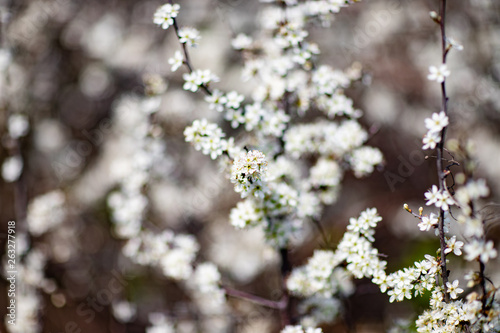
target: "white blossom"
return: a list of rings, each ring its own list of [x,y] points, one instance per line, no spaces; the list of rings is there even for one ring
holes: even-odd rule
[[[426,216],[422,216],[421,221],[418,225],[419,229],[422,231],[428,231],[433,227],[437,226],[439,220],[435,213],[431,213],[428,217]]]
[[[226,106],[229,108],[237,109],[239,108],[241,103],[244,99],[244,96],[239,94],[235,91],[232,91],[227,94],[226,95]]]
[[[21,156],[16,155],[18,156],[12,156],[5,159],[2,165],[2,178],[7,182],[13,182],[19,179],[23,169],[23,161],[21,157]]]
[[[464,290],[460,288],[459,287],[459,282],[458,280],[454,280],[453,283],[447,282],[446,284],[447,290],[450,295],[450,296],[452,299],[456,299],[458,296],[458,294],[462,293]]]
[[[64,193],[59,190],[55,190],[36,197],[29,203],[27,217],[28,228],[31,234],[38,236],[53,228],[63,222],[66,215],[65,201],[66,201]]]
[[[231,143],[223,138],[225,135],[219,127],[215,123],[210,123],[205,119],[200,120],[195,120],[190,127],[187,127],[184,131],[185,140],[192,143],[196,150],[201,150],[203,154],[210,155],[213,160],[226,151]]]
[[[438,143],[441,142],[441,137],[439,132],[427,132],[422,140],[424,145],[423,145],[422,149],[426,150],[429,149],[435,149]]]
[[[174,54],[174,57],[168,59],[168,62],[171,66],[171,71],[174,72],[180,67],[182,66],[184,59],[184,57],[180,51],[176,51]]]
[[[25,115],[16,113],[13,114],[8,117],[8,130],[9,134],[13,139],[17,139],[24,136],[28,133],[29,129],[29,123],[28,119]]]
[[[441,132],[441,130],[449,124],[449,120],[444,111],[439,112],[441,113],[433,113],[431,118],[426,118],[425,121],[425,125],[429,132],[433,133],[437,132]]]
[[[444,252],[447,253],[451,253],[452,251],[455,255],[460,256],[462,253],[461,248],[462,248],[464,244],[462,241],[458,241],[456,240],[456,236],[454,236],[451,238],[446,240],[446,248]]]
[[[248,36],[242,33],[241,33],[237,35],[231,42],[232,47],[236,50],[241,50],[249,48],[252,44],[253,41],[252,41],[251,37]]]
[[[442,64],[438,67],[434,66],[430,66],[429,69],[429,74],[427,78],[432,81],[436,81],[440,83],[444,82],[445,78],[449,76],[450,72],[447,68],[446,64]]]
[[[166,4],[158,8],[154,14],[154,18],[153,22],[158,25],[162,27],[162,29],[169,29],[167,28],[174,24],[174,18],[176,18],[180,8],[180,4]]]
[[[195,47],[197,46],[198,42],[201,38],[197,29],[190,27],[184,27],[179,29],[178,35],[180,43],[185,44],[188,46]]]
[[[352,155],[349,161],[354,171],[355,176],[359,178],[368,175],[374,171],[374,166],[375,166],[383,162],[383,156],[379,149],[371,147],[364,146],[353,150]]]
[[[224,110],[224,106],[227,102],[227,99],[220,90],[216,89],[212,91],[212,94],[205,97],[205,101],[209,103],[209,107],[211,110],[214,109],[219,112],[221,112]]]
[[[267,167],[267,162],[264,154],[257,150],[253,150],[248,152],[242,152],[234,162],[231,171],[231,182],[235,184],[235,191],[241,193],[242,197],[245,197],[251,193],[256,196],[262,196],[266,190],[263,181],[266,175]]]
[[[494,243],[490,240],[490,241],[485,242],[481,240],[473,240],[464,246],[465,256],[465,260],[472,261],[477,259],[486,264],[489,260],[497,257],[497,251],[494,247]]]

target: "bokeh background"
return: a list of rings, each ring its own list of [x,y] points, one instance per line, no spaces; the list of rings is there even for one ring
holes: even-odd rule
[[[28,203],[37,196],[59,188],[70,198],[65,205],[69,213],[61,225],[40,237],[31,237],[31,243],[44,250],[49,259],[43,271],[57,286],[49,292],[40,291],[43,302],[39,317],[42,332],[78,332],[65,326],[68,321],[74,321],[83,332],[144,332],[148,324],[148,313],[162,311],[185,323],[181,332],[205,332],[183,289],[149,268],[132,267],[123,278],[123,288],[114,297],[137,304],[137,310],[127,323],[115,318],[111,304],[103,307],[89,324],[76,311],[129,264],[120,253],[123,242],[114,236],[105,197],[118,185],[116,162],[127,153],[116,126],[120,100],[144,93],[144,74],[159,74],[169,83],[157,115],[166,147],[166,162],[159,167],[161,176],[148,190],[151,203],[146,224],[154,229],[194,234],[202,246],[201,256],[216,263],[223,273],[223,281],[237,289],[275,300],[280,298],[279,256],[265,244],[261,231],[236,231],[228,222],[229,210],[239,201],[229,181],[220,173],[216,164],[184,142],[182,130],[195,119],[202,117],[217,121],[220,114],[209,110],[201,95],[182,91],[182,69],[172,74],[167,60],[179,47],[173,32],[157,28],[151,18],[162,1],[98,0],[2,0],[1,48],[10,50],[13,62],[3,70],[0,91],[0,162],[20,151],[25,165],[19,182],[0,182],[0,255],[5,252],[6,221],[17,220],[17,231],[27,230],[22,221]],[[434,159],[421,151],[421,138],[425,132],[424,119],[441,108],[439,85],[426,79],[428,66],[440,64],[441,54],[438,26],[429,18],[429,11],[438,9],[438,1],[369,0],[344,8],[328,28],[314,27],[309,38],[320,44],[320,61],[342,70],[357,61],[363,66],[364,78],[345,92],[364,113],[362,123],[374,134],[368,143],[382,150],[386,161],[372,176],[361,180],[347,174],[337,203],[325,209],[321,222],[333,240],[339,240],[349,219],[368,207],[376,207],[384,219],[377,229],[375,246],[387,256],[390,271],[401,268],[437,249],[439,241],[431,234],[419,233],[416,219],[401,208],[405,202],[415,209],[425,204],[423,194],[436,180]],[[448,34],[464,46],[463,51],[451,50],[447,64],[452,73],[447,82],[451,123],[448,137],[473,142],[478,177],[486,178],[492,192],[486,203],[492,214],[487,236],[499,243],[500,231],[495,204],[500,204],[500,2],[492,0],[448,1]],[[181,0],[180,24],[197,27],[203,36],[199,46],[190,53],[195,68],[209,68],[222,78],[216,87],[249,92],[240,79],[242,64],[239,54],[230,48],[230,40],[241,31],[251,35],[258,27],[256,20],[261,2],[240,0]],[[357,292],[347,300],[344,319],[323,329],[327,332],[347,332],[348,321],[360,332],[384,332],[395,320],[419,313],[426,305],[420,299],[393,304],[368,281],[356,281]],[[279,313],[236,299],[228,300],[235,309],[231,332],[276,332],[279,328]],[[12,112],[27,115],[30,126],[29,134],[13,143],[6,135],[7,119]],[[294,249],[290,257],[293,265],[300,265],[323,243],[312,226],[308,241]],[[498,260],[488,265],[487,275],[499,286],[500,268]],[[0,315],[7,306],[6,280],[0,279]],[[466,267],[459,262],[451,262],[453,278],[461,278]],[[7,330],[0,321],[0,332]]]

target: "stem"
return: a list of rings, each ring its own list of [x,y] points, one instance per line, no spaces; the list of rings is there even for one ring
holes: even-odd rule
[[[317,228],[321,236],[324,243],[324,246],[328,248],[331,246],[330,243],[330,241],[324,228],[321,223],[318,219],[314,218],[313,220],[312,218],[313,223]]]
[[[183,51],[184,57],[184,63],[187,67],[190,73],[194,72],[193,71],[193,67],[191,63],[187,46],[185,43],[180,43]],[[173,18],[173,25],[176,35],[177,39],[179,39],[179,27],[176,18]],[[209,95],[213,95],[210,89],[204,84],[203,83],[200,87]],[[169,2],[172,6],[173,5],[173,1],[172,0],[168,0],[168,4]]]
[[[193,71],[193,67],[190,60],[189,54],[186,43],[180,43],[183,51],[184,57],[184,63],[187,67],[190,73],[194,72]],[[173,22],[173,26],[177,37],[179,40],[179,28],[177,22],[177,21],[174,17]],[[206,84],[201,84],[200,86],[208,95],[212,95],[212,91],[208,88]]]
[[[449,302],[450,298],[448,293],[446,284],[448,281],[448,275],[446,263],[446,255],[445,251],[446,245],[444,231],[444,225],[445,211],[440,207],[440,217],[438,226],[441,252],[441,275],[444,291],[445,302]],[[441,132],[441,140],[437,147],[437,155],[436,164],[439,184],[439,188],[441,192],[447,191],[445,177],[446,179],[446,174],[444,173],[442,160],[443,158],[444,145],[447,127],[444,127]],[[441,0],[440,3],[439,18],[440,18],[439,22],[441,34],[442,54],[442,60],[443,64],[446,64],[447,50],[445,28],[446,0]],[[446,92],[445,80],[441,84],[442,102],[442,109],[447,116],[448,114],[448,98]]]
[[[283,301],[283,299],[279,301],[272,301],[255,295],[238,290],[225,286],[223,288],[228,296],[232,296],[236,298],[242,299],[256,304],[270,308],[280,310],[287,306]]]
[[[280,249],[280,255],[282,259],[280,273],[281,271],[282,294],[283,292],[282,300],[279,302],[283,302],[283,306],[280,310],[281,323],[283,328],[291,323],[291,308],[289,300],[289,296],[288,291],[286,287],[286,279],[291,271],[291,264],[289,260],[288,251],[287,247]]]
[[[480,275],[480,284],[483,295],[482,300],[482,309],[483,313],[485,312],[486,308],[486,295],[487,295],[485,279],[484,273],[485,269],[485,264],[480,260],[479,259],[480,269],[479,273]]]

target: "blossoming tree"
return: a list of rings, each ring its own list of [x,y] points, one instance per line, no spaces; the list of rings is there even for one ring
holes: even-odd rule
[[[389,303],[421,298],[426,305],[410,321],[391,327],[391,332],[496,332],[500,330],[500,306],[496,298],[496,287],[485,270],[497,257],[497,251],[487,232],[488,215],[483,201],[491,194],[485,179],[476,177],[477,169],[470,146],[457,139],[446,138],[455,116],[446,85],[453,77],[447,55],[465,49],[447,34],[447,0],[436,1],[440,8],[429,15],[439,33],[442,60],[429,67],[428,79],[440,96],[441,103],[422,123],[413,124],[426,131],[420,144],[428,163],[422,166],[431,170],[435,161],[435,181],[421,197],[422,207],[415,208],[404,202],[398,203],[415,221],[411,228],[431,235],[440,245],[403,268],[392,270],[391,257],[377,249],[377,226],[384,220],[376,207],[365,207],[350,218],[345,229],[330,230],[323,225],[321,218],[325,210],[339,202],[345,182],[362,187],[366,178],[376,170],[383,170],[387,159],[371,140],[377,137],[377,128],[368,126],[363,113],[346,91],[370,79],[359,62],[352,62],[342,69],[333,66],[322,55],[322,48],[314,40],[320,29],[327,29],[346,8],[360,6],[356,0],[277,0],[262,2],[258,18],[259,29],[251,34],[236,31],[229,44],[242,61],[241,86],[245,91],[223,85],[225,78],[206,68],[199,68],[192,56],[205,41],[201,31],[183,24],[183,2],[170,1],[155,9],[152,23],[166,36],[173,36],[167,64],[171,72],[181,73],[183,90],[203,99],[203,116],[182,129],[184,152],[189,144],[217,166],[239,198],[223,221],[239,232],[248,233],[258,230],[276,260],[271,262],[279,273],[271,283],[278,286],[272,300],[234,287],[230,275],[211,261],[196,230],[154,223],[154,210],[168,202],[152,203],[158,180],[178,181],[168,171],[173,162],[164,137],[168,124],[162,123],[159,114],[168,83],[158,73],[144,76],[144,93],[122,96],[114,104],[112,141],[122,142],[119,149],[106,145],[109,150],[123,150],[121,158],[112,158],[113,182],[103,193],[103,210],[110,221],[111,234],[120,250],[120,271],[135,287],[139,269],[148,270],[175,284],[176,290],[190,305],[189,314],[183,309],[166,310],[156,304],[148,308],[147,332],[234,332],[240,315],[250,303],[271,310],[281,333],[326,333],[332,323],[343,321],[348,330],[356,329],[348,317],[348,299],[356,294],[360,279],[366,282]],[[78,214],[69,208],[75,200],[69,193],[74,184],[36,196],[18,216],[26,221],[26,228],[19,230],[19,263],[18,326],[8,326],[9,332],[41,332],[42,292],[48,295],[55,307],[64,308],[67,298],[58,291],[58,283],[43,273],[49,259],[44,240]],[[23,172],[23,157],[18,147],[29,132],[28,118],[20,113],[13,113],[7,119],[7,136],[14,153],[3,161],[2,176],[6,182],[18,182]],[[144,303],[134,300],[118,302],[115,294],[106,299],[116,319],[122,322],[131,321]],[[309,258],[300,263],[292,255],[309,241],[314,232],[321,239]],[[76,313],[92,322],[98,308],[88,299],[76,306]],[[52,251],[52,259],[63,261],[74,250]],[[69,231],[54,239],[76,242],[74,232]],[[183,325],[184,316],[196,318],[197,327]],[[10,55],[0,54],[0,59],[8,64]],[[470,270],[463,277],[463,266]]]

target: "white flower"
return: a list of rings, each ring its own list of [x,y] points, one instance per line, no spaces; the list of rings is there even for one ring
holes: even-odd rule
[[[463,45],[456,41],[455,39],[451,38],[447,38],[447,41],[450,46],[455,49],[459,51],[462,51],[464,49]]]
[[[174,55],[174,57],[168,59],[168,62],[171,66],[171,71],[174,72],[183,64],[184,57],[180,51],[176,51]]]
[[[411,289],[413,289],[413,285],[411,284],[405,284],[400,287],[396,287],[393,289],[388,291],[388,293],[387,293],[390,297],[389,302],[391,303],[395,301],[395,300],[399,301],[403,301],[404,298],[410,299],[412,298],[411,293]]]
[[[342,170],[336,161],[324,158],[320,158],[316,163],[310,170],[310,183],[313,188],[316,187],[318,188],[324,186],[337,186],[340,182],[343,175]]]
[[[424,194],[427,201],[426,205],[430,205],[434,204],[437,208],[441,208],[446,211],[449,209],[449,206],[454,204],[455,202],[451,197],[448,191],[447,190],[443,191],[440,191],[436,185],[433,185],[431,190],[429,190]]]
[[[27,221],[29,230],[31,234],[38,236],[57,225],[63,222],[66,215],[66,210],[64,206],[65,202],[65,196],[63,192],[59,190],[56,190],[45,194],[38,196],[32,200],[28,207]]]
[[[196,76],[195,81],[195,82],[198,86],[205,85],[206,85],[210,82],[218,82],[219,78],[209,70],[202,70],[198,69],[194,72]]]
[[[199,32],[197,29],[189,27],[183,27],[178,31],[179,42],[184,44],[184,43],[188,45],[189,46],[196,47],[198,42],[201,37],[199,36]]]
[[[349,161],[353,169],[355,176],[359,178],[360,177],[365,176],[373,172],[375,166],[383,162],[383,156],[379,149],[366,146],[364,146],[354,150],[351,157]]]
[[[466,224],[465,225],[464,236],[467,237],[482,237],[484,234],[484,227],[481,219],[479,218],[473,218],[466,216],[463,215],[459,216],[459,222]]]
[[[198,76],[195,71],[191,73],[185,73],[183,74],[183,78],[185,81],[183,88],[184,90],[188,90],[192,92],[196,92],[197,91],[199,87],[198,82]]]
[[[253,150],[248,152],[241,152],[240,156],[234,161],[231,171],[231,182],[235,184],[235,191],[243,194],[242,197],[246,197],[248,193],[252,193],[255,195],[259,195],[263,194],[263,186],[262,179],[265,175],[267,170],[267,162],[264,154],[257,150]]]
[[[427,77],[428,79],[432,81],[436,81],[440,83],[444,82],[445,78],[449,76],[450,72],[447,68],[446,64],[442,64],[438,67],[432,66],[429,67],[429,71],[430,73]]]
[[[431,118],[426,118],[425,121],[425,125],[429,132],[441,132],[441,130],[449,124],[449,120],[444,111],[439,112],[441,113],[433,113]]]
[[[162,27],[164,29],[166,29],[174,23],[174,19],[177,15],[181,6],[178,4],[166,4],[158,8],[154,14],[154,18],[153,22],[158,25]]]
[[[483,247],[482,252],[480,256],[480,260],[484,263],[488,262],[489,260],[497,257],[497,251],[494,247],[494,245],[493,241],[489,240]]]
[[[460,256],[462,253],[461,248],[463,247],[464,243],[461,241],[456,241],[456,236],[454,236],[450,239],[447,239],[446,242],[446,248],[444,252],[447,254],[453,252],[455,255]]]
[[[191,281],[196,285],[197,289],[204,293],[213,291],[218,289],[218,284],[221,278],[221,276],[216,266],[213,263],[207,262],[198,265],[194,273]]]
[[[421,221],[418,225],[419,229],[422,231],[429,231],[431,227],[436,226],[439,220],[436,214],[432,213],[431,213],[429,217],[425,216],[424,215],[421,219]]]
[[[265,111],[260,103],[255,103],[253,104],[249,104],[245,106],[245,112],[243,116],[244,116],[245,130],[250,131],[255,127],[258,125],[261,120],[262,115],[266,112]]]
[[[486,263],[491,259],[497,257],[497,252],[492,241],[488,241],[486,244],[483,240],[474,240],[464,246],[465,255],[465,259],[469,261],[475,260],[479,258],[481,262]]]
[[[290,45],[295,46],[300,45],[298,44],[304,40],[304,38],[308,35],[308,31],[302,30],[300,26],[294,23],[289,23],[279,28],[278,34],[275,38],[275,42],[277,42],[280,46],[284,48],[290,46]]]
[[[12,55],[10,50],[6,48],[0,48],[0,72],[2,72],[8,68],[12,61]]]
[[[13,182],[20,178],[23,168],[23,162],[21,157],[19,156],[12,156],[5,159],[3,164],[2,167],[2,178],[7,182]]]
[[[254,201],[250,199],[247,199],[238,203],[237,206],[232,209],[230,213],[230,222],[235,228],[240,229],[244,228],[248,226],[255,226],[264,220],[264,217],[261,209],[259,209]]]
[[[434,204],[439,200],[440,194],[438,187],[435,185],[433,185],[431,189],[432,190],[429,190],[424,194],[427,201],[426,205],[430,205]]]
[[[226,101],[227,99],[226,106],[226,107],[230,108],[237,109],[239,108],[241,103],[244,99],[244,96],[239,94],[235,91],[230,91],[226,96]]]
[[[14,139],[24,136],[28,133],[29,128],[29,124],[28,119],[25,115],[15,113],[11,115],[8,119],[8,131],[10,136]]]
[[[489,194],[489,189],[484,179],[476,179],[478,180],[473,180],[469,181],[466,185],[466,188],[468,196],[471,200],[475,200],[480,198],[483,197],[487,197]]]
[[[228,109],[224,118],[229,121],[231,122],[231,126],[232,128],[236,128],[241,124],[245,122],[245,119],[243,115],[242,116],[242,111],[240,110]]]
[[[448,293],[449,293],[451,298],[454,299],[455,299],[459,296],[456,295],[459,294],[463,292],[464,290],[458,287],[459,286],[459,282],[458,280],[454,280],[453,283],[447,282],[446,284]]]
[[[435,149],[438,142],[439,143],[441,141],[441,137],[439,133],[440,132],[429,132],[424,136],[423,140],[422,140],[424,145],[423,145],[422,149],[426,150],[429,149]]]
[[[199,245],[196,240],[192,235],[177,235],[173,240],[172,248],[163,253],[159,263],[165,276],[180,280],[185,280],[191,277],[193,269],[192,264],[197,252],[199,249]]]
[[[449,206],[454,204],[455,202],[447,190],[443,190],[445,191],[439,193],[437,200],[435,204],[436,207],[439,208],[444,209],[442,210],[447,211],[449,210]]]
[[[154,325],[146,328],[146,333],[174,333],[175,331],[174,325],[166,318],[164,314],[158,313],[153,313],[149,314],[149,321]]]
[[[242,33],[241,33],[237,35],[231,42],[232,47],[237,50],[241,50],[246,49],[251,46],[252,42],[252,39],[248,36]]]
[[[212,94],[205,97],[205,101],[209,103],[209,107],[212,111],[214,108],[216,111],[221,112],[224,110],[224,106],[227,102],[227,98],[217,89],[215,89],[212,93]]]
[[[261,122],[262,132],[267,135],[271,135],[277,137],[282,137],[285,129],[286,129],[286,124],[291,118],[281,110],[277,110],[276,112],[265,112],[263,117],[263,121]]]
[[[188,142],[192,142],[196,150],[201,150],[203,154],[210,155],[212,159],[214,159],[221,155],[229,147],[229,141],[222,139],[225,135],[219,127],[213,123],[209,123],[205,118],[200,120],[195,120],[191,126],[185,128],[184,132],[185,140]]]
[[[135,304],[127,302],[128,301],[120,301],[118,302],[113,302],[112,304],[112,308],[113,314],[116,319],[122,323],[125,323],[131,321],[135,315],[137,311],[137,308]]]

